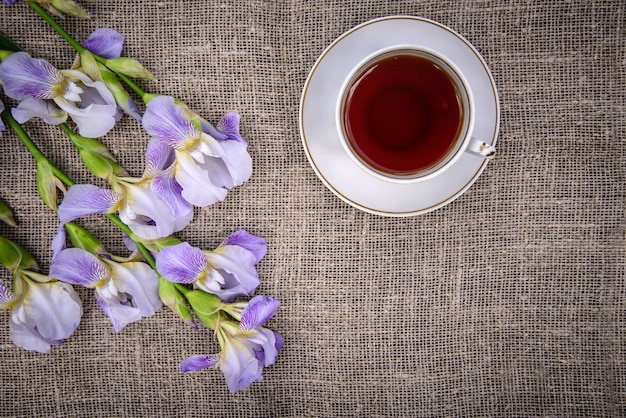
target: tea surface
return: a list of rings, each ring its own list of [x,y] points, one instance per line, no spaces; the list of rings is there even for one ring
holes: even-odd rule
[[[373,63],[360,74],[349,89],[344,106],[344,125],[349,144],[357,155],[368,165],[381,172],[401,176],[413,175],[432,168],[445,159],[453,149],[462,128],[463,116],[462,100],[454,82],[442,67],[435,62],[421,56],[407,53],[385,57]]]

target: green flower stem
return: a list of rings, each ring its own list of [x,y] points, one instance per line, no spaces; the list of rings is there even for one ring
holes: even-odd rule
[[[36,12],[65,40],[79,53],[87,50],[78,42],[61,26],[56,22],[50,14],[38,4],[30,1],[25,2]],[[134,91],[140,96],[146,104],[149,99],[150,95],[142,89],[126,75],[115,72],[116,75]],[[102,57],[92,53],[96,61],[106,66],[106,59]]]
[[[43,152],[39,149],[19,123],[14,119],[9,109],[5,109],[1,114],[8,126],[12,129],[34,158],[36,162],[44,160],[48,161],[55,176],[61,180],[66,186],[70,187],[76,183],[56,166],[50,162]]]
[[[179,283],[172,282],[172,283],[174,286],[181,294],[186,295],[191,291],[190,289]]]
[[[39,4],[29,1],[25,2],[42,17],[48,23],[52,26],[54,30],[65,39],[72,47],[76,49],[79,53],[85,50],[83,46],[71,37]]]
[[[37,146],[22,127],[12,116],[9,109],[5,109],[1,114],[8,126],[12,129],[34,158],[36,162],[46,160],[50,165],[55,176],[69,188],[76,183],[61,170],[53,164]],[[108,214],[104,216],[132,238],[132,230],[116,216],[112,214]],[[144,245],[140,242],[135,241],[136,245],[151,267],[156,271],[156,266],[155,261],[152,255]],[[65,133],[72,133],[70,128],[62,122],[61,127]]]

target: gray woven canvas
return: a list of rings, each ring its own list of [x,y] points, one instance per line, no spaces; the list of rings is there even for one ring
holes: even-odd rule
[[[176,96],[214,124],[228,111],[237,111],[253,163],[252,178],[216,205],[196,210],[194,221],[177,236],[201,248],[213,248],[232,232],[242,228],[267,240],[268,252],[257,268],[262,282],[257,293],[274,296],[282,304],[268,326],[284,335],[285,343],[275,364],[264,369],[262,381],[231,395],[218,369],[181,374],[178,363],[189,355],[216,352],[217,344],[209,329],[192,330],[166,308],[116,334],[96,303],[91,289],[77,288],[84,305],[83,319],[73,336],[44,355],[16,348],[8,338],[8,311],[0,311],[0,415],[10,417],[157,417],[161,416],[316,417],[614,417],[626,415],[625,295],[626,31],[625,8],[622,0],[520,1],[233,1],[77,0],[93,15],[89,21],[70,17],[58,21],[77,39],[84,39],[97,27],[113,27],[125,36],[124,55],[139,59],[157,79],[138,83],[148,91]],[[307,161],[298,130],[300,96],[308,73],[324,49],[341,34],[364,21],[388,15],[424,16],[455,29],[475,46],[492,70],[500,96],[501,120],[497,154],[474,185],[457,200],[433,212],[414,217],[388,218],[363,212],[344,203],[323,185]],[[0,140],[0,197],[13,207],[19,228],[0,224],[0,234],[21,244],[35,255],[44,271],[50,264],[49,242],[57,230],[57,217],[39,200],[34,180],[35,164],[14,133],[7,129]],[[73,63],[75,52],[21,0],[12,6],[0,4],[0,31],[30,53],[65,69]],[[94,182],[60,129],[32,119],[24,126],[40,147],[65,172],[78,182]],[[136,121],[126,117],[102,140],[132,175],[141,176],[148,137]],[[100,216],[91,216],[79,222],[101,238],[112,252],[126,252],[115,227]]]

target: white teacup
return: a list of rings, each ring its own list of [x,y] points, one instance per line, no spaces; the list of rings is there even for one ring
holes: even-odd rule
[[[440,53],[422,46],[408,45],[395,45],[377,51],[364,58],[350,73],[343,83],[336,105],[336,124],[341,143],[349,156],[362,170],[384,181],[398,183],[414,183],[426,181],[442,174],[467,152],[484,159],[491,159],[495,153],[495,147],[474,136],[474,124],[477,111],[472,90],[463,73],[453,61]]]

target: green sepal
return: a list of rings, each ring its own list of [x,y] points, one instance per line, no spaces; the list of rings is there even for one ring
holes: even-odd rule
[[[81,18],[90,18],[90,14],[73,0],[31,0],[35,3],[40,5],[44,8],[50,13],[59,17],[63,18],[65,14]]]
[[[166,237],[160,238],[151,242],[155,247],[158,251],[159,251],[165,247],[179,244],[183,241],[173,236],[168,236]]]
[[[186,323],[193,328],[196,328],[191,312],[186,304],[185,299],[177,289],[175,285],[161,276],[159,278],[159,295],[162,302],[166,305],[178,316]]]
[[[91,233],[85,229],[73,223],[70,222],[65,224],[65,228],[68,236],[71,242],[74,247],[82,249],[95,255],[99,255],[107,253],[106,249],[100,241]]]
[[[14,227],[17,227],[17,224],[13,215],[13,213],[10,207],[4,200],[0,199],[0,221],[2,221]]]
[[[94,138],[87,138],[73,133],[70,138],[79,151],[80,156],[88,170],[97,177],[110,181],[113,176],[125,176],[127,173],[117,162],[106,146]]]
[[[103,62],[109,69],[117,73],[125,75],[129,77],[136,78],[154,80],[154,76],[136,59],[125,57],[114,58],[107,59]]]
[[[126,113],[130,115],[137,120],[141,120],[141,116],[134,107],[132,99],[116,75],[103,65],[98,63],[101,78],[103,82],[111,93],[112,93],[119,107]]]
[[[57,200],[58,196],[56,188],[63,187],[62,183],[54,174],[51,163],[45,159],[40,159],[37,163],[36,180],[37,188],[41,199],[49,208],[56,212],[57,208]]]
[[[0,236],[0,264],[10,270],[15,272],[18,268],[25,269],[38,269],[37,263],[31,254],[19,245],[5,238]]]
[[[216,329],[221,310],[223,303],[217,296],[208,293],[201,290],[192,290],[185,295],[198,319],[211,329]]]
[[[102,81],[102,77],[100,71],[99,65],[94,56],[89,50],[85,49],[79,53],[80,59],[80,67],[84,73],[88,75],[92,80],[97,81]]]

